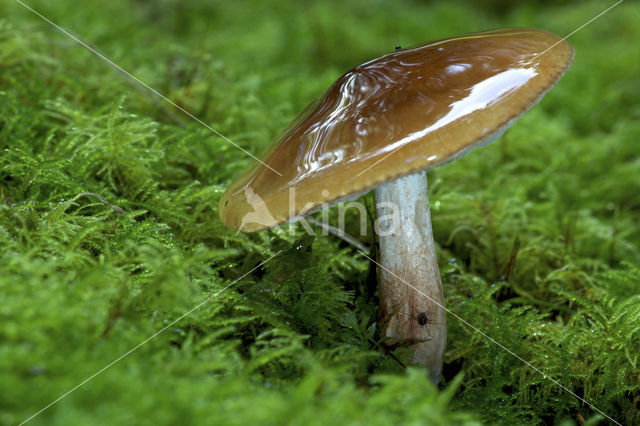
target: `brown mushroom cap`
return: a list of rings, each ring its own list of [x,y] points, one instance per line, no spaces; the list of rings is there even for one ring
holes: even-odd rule
[[[535,29],[504,29],[471,34],[439,40],[394,52],[355,67],[339,78],[322,97],[307,107],[273,142],[260,159],[283,176],[259,163],[246,172],[231,185],[221,199],[219,208],[221,220],[230,227],[247,232],[256,231],[280,224],[327,204],[358,195],[387,181],[444,163],[462,155],[473,147],[492,140],[544,95],[570,66],[573,58],[573,48],[555,34]],[[288,200],[291,187],[295,188],[295,200]]]

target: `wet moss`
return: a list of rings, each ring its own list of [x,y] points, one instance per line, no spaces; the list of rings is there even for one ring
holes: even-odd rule
[[[34,424],[364,424],[523,424],[599,422],[597,408],[623,424],[640,423],[640,268],[640,159],[636,145],[640,136],[640,52],[637,48],[639,6],[626,2],[570,38],[577,51],[574,66],[546,98],[494,144],[430,172],[432,212],[447,305],[457,315],[523,359],[519,359],[451,315],[443,385],[435,389],[420,369],[401,367],[411,357],[408,348],[383,351],[376,329],[377,305],[370,263],[354,249],[332,236],[307,237],[300,226],[247,235],[228,230],[218,219],[218,201],[229,182],[252,160],[16,3],[0,4],[0,353],[0,425],[18,424],[94,374],[98,375],[30,421]],[[527,2],[511,8],[502,2],[367,2],[209,2],[169,0],[78,4],[66,1],[29,3],[41,13],[105,53],[113,61],[257,156],[288,121],[348,67],[394,49],[453,34],[506,26],[533,26],[565,35],[604,9],[600,3]],[[347,230],[358,233],[358,220],[347,217]]]

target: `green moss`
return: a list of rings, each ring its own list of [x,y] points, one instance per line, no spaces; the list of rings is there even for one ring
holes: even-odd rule
[[[0,425],[19,423],[99,371],[94,378],[32,420],[32,424],[444,424],[525,424],[599,422],[605,417],[451,315],[443,385],[436,389],[420,369],[400,367],[411,351],[399,347],[391,356],[376,345],[376,294],[369,261],[344,243],[329,236],[307,237],[300,226],[247,235],[228,230],[218,219],[217,203],[227,184],[251,163],[251,158],[198,125],[13,1],[0,4],[0,320]],[[640,134],[640,52],[637,48],[639,7],[627,1],[569,39],[576,48],[575,64],[557,86],[497,143],[430,172],[432,211],[447,304],[451,310],[565,387],[623,424],[640,423],[640,220],[640,158],[636,147]],[[257,155],[290,119],[348,67],[394,48],[444,36],[503,26],[534,26],[565,35],[604,9],[601,3],[527,2],[513,8],[505,2],[310,2],[303,4],[275,2],[123,1],[78,3],[67,1],[28,3],[49,18],[95,46],[125,69]],[[357,233],[358,221],[350,212],[346,229]],[[132,348],[138,348],[107,369],[101,370]]]

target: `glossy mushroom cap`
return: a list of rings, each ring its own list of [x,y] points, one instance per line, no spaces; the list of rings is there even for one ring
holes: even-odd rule
[[[441,164],[461,156],[473,147],[493,140],[547,92],[569,67],[573,58],[573,47],[554,34],[536,29],[505,29],[465,35],[432,42],[394,52],[353,68],[338,79],[323,97],[312,103],[276,138],[260,159],[283,175],[280,176],[260,162],[236,180],[222,197],[219,210],[222,221],[232,228],[247,232],[256,231],[283,223],[327,204],[358,195],[390,180]],[[295,188],[295,199],[290,200],[290,188]]]

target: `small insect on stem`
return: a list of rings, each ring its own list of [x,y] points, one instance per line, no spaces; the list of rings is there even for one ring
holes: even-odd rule
[[[418,316],[417,321],[420,326],[425,326],[427,323],[429,318],[425,312],[421,312]]]
[[[398,312],[398,313],[406,316],[416,320],[418,324],[422,327],[426,326],[428,324],[440,324],[433,321],[433,317],[432,312],[426,311],[428,312],[421,312],[415,317],[411,315],[402,312]]]

